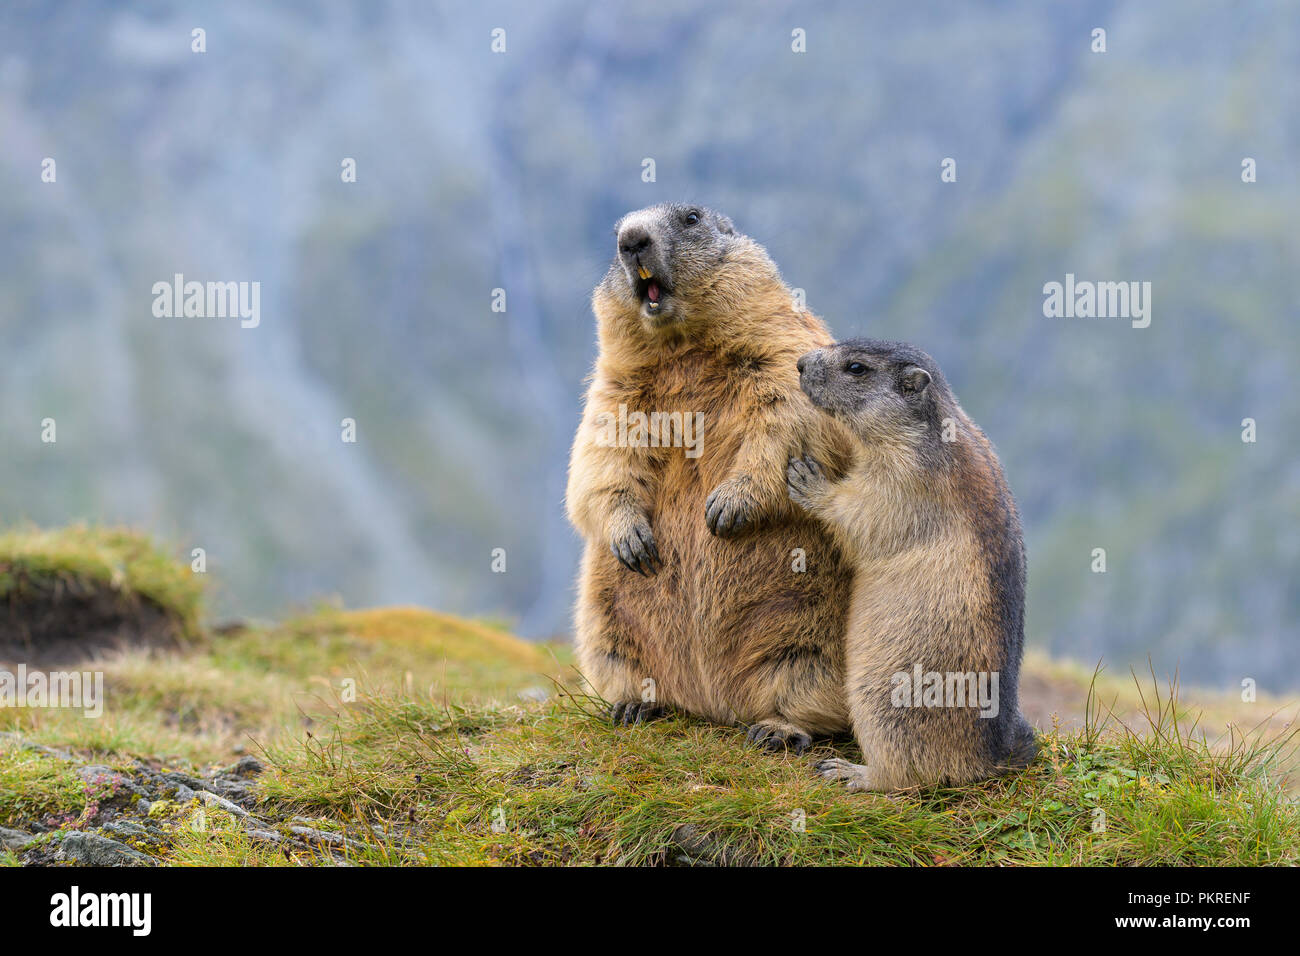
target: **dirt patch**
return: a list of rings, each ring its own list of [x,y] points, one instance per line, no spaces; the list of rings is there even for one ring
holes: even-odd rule
[[[103,651],[134,647],[175,647],[182,641],[183,630],[175,616],[149,600],[115,591],[105,587],[77,586],[61,581],[52,586],[29,585],[14,590],[0,604],[0,663],[23,663],[47,666],[78,662]]]

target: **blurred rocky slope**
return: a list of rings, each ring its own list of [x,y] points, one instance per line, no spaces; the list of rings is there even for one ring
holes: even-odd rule
[[[1201,684],[1295,687],[1300,680],[1300,460],[1295,453],[1300,171],[1300,14],[1279,5],[1190,3],[992,4],[659,5],[382,3],[340,7],[155,4],[132,11],[104,2],[7,5],[0,14],[0,393],[0,520],[57,524],[84,518],[140,524],[185,547],[205,547],[219,608],[261,614],[332,592],[353,605],[409,602],[512,617],[531,636],[565,630],[578,546],[561,513],[565,463],[594,339],[587,299],[612,250],[611,223],[630,207],[683,198],[721,207],[768,249],[837,333],[907,338],[936,355],[968,410],[998,445],[1024,513],[1030,559],[1030,640],[1056,653],[1122,666],[1146,657]],[[1042,285],[1065,277],[1152,282],[1153,323],[1043,318]],[[153,317],[151,286],[180,272],[193,279],[261,282],[262,323]],[[1109,53],[1088,52],[1092,27],[1107,28]],[[943,157],[958,159],[958,182],[938,181]],[[506,28],[507,54],[489,52],[491,28]],[[1241,183],[1242,157],[1258,160],[1259,182]],[[358,443],[340,442],[341,419],[357,420]],[[357,159],[357,183],[340,182],[342,158]],[[808,53],[789,51],[793,28],[807,30]],[[491,549],[506,548],[507,573],[491,573]],[[189,52],[194,26],[206,29],[207,53]],[[57,159],[57,184],[39,180],[45,156]],[[1096,547],[1107,549],[1107,574],[1089,571]],[[40,441],[45,417],[57,420],[57,444]],[[1257,420],[1258,442],[1240,442],[1245,417]],[[492,289],[507,290],[507,312],[491,312]],[[641,181],[643,158],[655,158],[657,182]]]

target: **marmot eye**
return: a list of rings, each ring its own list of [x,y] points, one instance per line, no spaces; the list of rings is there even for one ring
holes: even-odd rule
[[[687,225],[693,225],[698,223],[700,219],[699,213],[693,211],[686,214],[683,221]]]
[[[870,369],[862,363],[858,362],[851,362],[846,367],[846,371],[850,374],[859,376],[864,374]]]

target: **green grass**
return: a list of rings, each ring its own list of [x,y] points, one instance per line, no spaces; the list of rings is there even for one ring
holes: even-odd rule
[[[1212,740],[1188,723],[1189,706],[1137,686],[1142,728],[1122,706],[1111,716],[1094,698],[1079,729],[1050,729],[1041,739],[1043,754],[1029,770],[979,785],[880,795],[851,794],[814,776],[810,765],[819,754],[771,755],[746,747],[743,731],[680,716],[629,729],[611,725],[600,702],[567,689],[542,702],[521,702],[516,691],[565,679],[563,660],[481,625],[410,609],[366,612],[323,611],[274,629],[217,637],[185,654],[128,655],[107,665],[113,678],[110,711],[97,722],[54,711],[17,728],[24,738],[67,747],[86,758],[123,767],[134,757],[169,760],[184,771],[228,760],[237,738],[265,761],[256,813],[283,830],[297,816],[350,841],[337,857],[358,864],[660,864],[696,861],[765,864],[1225,865],[1300,864],[1300,810],[1281,786],[1289,735],[1232,732]],[[176,806],[165,812],[172,837],[160,860],[179,865],[313,865],[336,860],[327,850],[290,849],[251,840],[227,814],[209,809],[202,831],[188,825],[197,808]],[[66,763],[49,754],[19,749],[0,749],[0,827],[38,814],[76,828],[88,797]],[[357,675],[356,691],[344,693],[344,676]],[[852,743],[837,750],[856,757]]]
[[[52,759],[39,751],[23,749],[16,740],[0,737],[0,827],[8,821],[39,817],[67,822],[78,818],[87,806],[88,791],[69,764]]]
[[[494,626],[415,608],[350,611],[322,608],[277,625],[195,636],[180,649],[113,653],[94,665],[105,673],[105,713],[95,720],[71,709],[0,709],[0,827],[54,828],[39,840],[54,846],[61,831],[96,828],[133,808],[128,792],[100,793],[75,775],[78,762],[102,763],[129,773],[136,761],[197,776],[249,752],[263,759],[253,814],[282,839],[301,826],[333,835],[310,844],[255,839],[226,811],[159,798],[150,817],[162,837],[136,847],[171,865],[411,865],[648,865],[707,862],[772,865],[1300,865],[1300,806],[1295,802],[1293,702],[1199,691],[1183,696],[1176,683],[1108,677],[1033,653],[1026,658],[1022,687],[1040,715],[1042,755],[1028,770],[974,786],[915,790],[891,795],[852,794],[813,775],[812,762],[833,752],[859,758],[852,743],[822,742],[803,757],[767,754],[746,746],[743,731],[681,716],[630,728],[613,726],[602,702],[581,693],[568,647],[525,644]],[[0,568],[138,587],[197,622],[200,593],[190,577],[152,546],[122,532],[71,530],[0,537]],[[0,866],[20,863],[13,852],[0,851]]]
[[[611,725],[598,701],[570,695],[540,706],[488,710],[442,709],[384,698],[341,713],[332,735],[271,752],[274,768],[264,781],[266,800],[301,813],[325,815],[361,835],[376,826],[402,833],[414,846],[396,862],[540,864],[662,864],[692,860],[767,865],[1247,865],[1300,863],[1300,808],[1288,799],[1270,773],[1291,735],[1267,741],[1237,738],[1214,746],[1177,724],[1178,705],[1166,697],[1150,703],[1151,734],[1133,733],[1093,713],[1079,732],[1052,731],[1042,736],[1043,755],[1030,770],[975,786],[925,789],[889,796],[852,794],[815,778],[809,767],[817,755],[771,756],[746,748],[742,731],[679,717],[631,729]],[[355,859],[371,862],[378,841],[362,838]]]
[[[21,732],[26,740],[53,746],[70,745],[92,756],[123,754],[162,756],[194,766],[227,762],[265,742],[300,739],[321,721],[333,721],[336,699],[347,696],[350,688],[382,690],[441,705],[453,699],[468,702],[514,702],[522,691],[547,686],[564,671],[569,649],[522,642],[492,627],[417,608],[346,611],[324,608],[275,626],[208,636],[174,652],[138,650],[107,656],[95,666],[104,673],[105,714],[93,721],[74,710],[0,709],[0,731]]]

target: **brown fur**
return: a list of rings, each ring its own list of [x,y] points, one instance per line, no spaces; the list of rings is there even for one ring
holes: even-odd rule
[[[847,688],[855,735],[866,759],[865,767],[834,759],[818,765],[827,778],[847,780],[851,789],[889,790],[920,784],[955,784],[983,779],[1027,762],[1034,753],[1033,733],[1019,713],[1017,687],[1023,640],[1024,551],[1014,503],[992,445],[958,405],[930,356],[905,346],[860,339],[803,358],[803,386],[817,404],[850,426],[859,437],[854,463],[843,481],[828,481],[812,460],[790,462],[791,496],[829,526],[856,569],[846,640]],[[918,664],[924,672],[998,674],[997,717],[983,717],[970,706],[897,707],[892,699],[894,674],[912,674]],[[850,362],[870,370],[849,375]],[[951,441],[941,440],[946,424]]]
[[[852,574],[824,528],[790,503],[785,486],[786,463],[791,455],[812,448],[833,467],[845,462],[850,439],[844,428],[817,411],[798,388],[797,356],[832,340],[822,321],[793,305],[791,294],[762,246],[734,232],[726,218],[702,209],[707,234],[682,223],[683,207],[666,205],[631,214],[654,228],[663,255],[654,266],[672,276],[672,291],[657,314],[648,314],[624,252],[592,296],[600,348],[571,458],[567,505],[571,520],[586,540],[576,609],[577,649],[582,673],[624,720],[639,720],[667,705],[720,722],[754,724],[753,738],[803,748],[809,734],[847,729],[842,642]],[[615,413],[621,404],[630,411],[704,413],[702,455],[689,459],[682,448],[605,447],[598,443],[601,413]],[[652,537],[660,560],[644,562],[655,574],[634,574],[610,550],[636,537]],[[706,500],[744,526],[728,533],[722,518],[715,535],[706,521]],[[806,553],[806,571],[793,571],[795,548]]]

